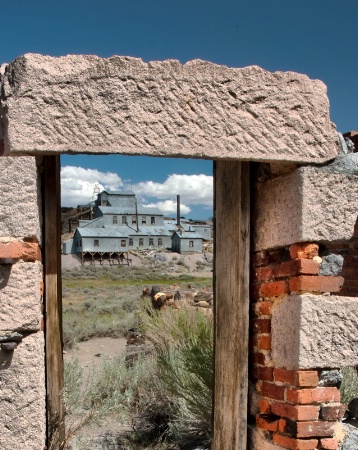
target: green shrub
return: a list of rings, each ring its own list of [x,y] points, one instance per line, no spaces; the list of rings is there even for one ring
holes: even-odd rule
[[[151,309],[148,305],[150,315],[142,316],[142,325],[148,338],[153,342],[156,351],[158,362],[158,375],[167,390],[175,401],[175,414],[170,424],[172,437],[182,442],[186,440],[208,443],[210,439],[211,427],[212,394],[213,380],[213,324],[212,319],[193,309],[183,309],[179,311],[170,309],[158,312]]]

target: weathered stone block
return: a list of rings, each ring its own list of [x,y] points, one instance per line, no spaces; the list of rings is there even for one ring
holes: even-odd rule
[[[1,224],[0,231],[0,237],[24,237],[35,236],[39,242],[41,242],[40,219],[40,211],[41,203],[39,194],[40,190],[35,157],[0,157],[0,170],[1,176],[0,180],[1,192],[1,201],[0,220]]]
[[[2,427],[0,435],[0,448],[4,450],[20,449],[25,450],[43,449],[45,444],[45,434],[46,426],[45,413],[44,344],[42,331],[26,336],[14,352],[6,352],[0,351],[0,414]]]
[[[272,179],[258,184],[256,193],[257,203],[255,209],[256,218],[255,229],[255,249],[260,250],[286,246],[298,242],[321,242],[350,239],[353,235],[358,209],[358,174],[345,173],[329,173],[313,167],[301,167],[288,175]]]
[[[155,156],[174,156],[206,158],[229,158],[307,162],[325,162],[338,154],[338,136],[329,118],[329,105],[324,84],[317,80],[310,80],[307,76],[291,72],[268,72],[256,66],[239,69],[222,66],[199,60],[191,61],[183,65],[175,60],[145,63],[140,59],[116,56],[106,59],[88,55],[73,55],[57,58],[28,53],[18,58],[6,67],[2,80],[5,151],[10,153],[69,152],[144,154]]]
[[[358,298],[342,297],[326,295],[312,295],[307,294],[288,297],[272,308],[272,355],[276,367],[284,367],[288,369],[323,368],[329,368],[349,366],[358,364]]]
[[[22,263],[20,262],[13,265],[0,265],[0,330],[39,330],[39,322],[41,315],[41,300],[42,266],[39,262],[29,263]]]

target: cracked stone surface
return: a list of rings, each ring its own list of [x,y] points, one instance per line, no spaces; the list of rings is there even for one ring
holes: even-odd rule
[[[41,200],[39,196],[40,190],[35,157],[0,157],[0,170],[1,176],[0,183],[2,195],[1,198],[0,221],[1,225],[0,230],[0,238],[10,236],[13,238],[21,237],[35,236],[40,243],[41,238],[40,217]]]
[[[272,354],[275,366],[290,369],[326,368],[352,366],[358,364],[358,298],[329,295],[314,295],[307,294],[288,297],[273,307],[272,320]]]
[[[358,176],[350,173],[333,173],[325,172],[314,167],[302,167],[289,174],[257,183],[256,190],[256,203],[254,211],[256,218],[254,233],[255,233],[255,250],[259,250],[285,246],[300,242],[328,242],[338,240],[348,240],[353,236],[358,210]]]
[[[44,347],[43,332],[37,332],[24,338],[15,351],[9,352],[0,351],[0,414],[2,427],[0,435],[0,448],[8,450],[15,449],[28,450],[43,449],[45,444],[45,432],[46,428],[45,411]]]
[[[318,80],[311,80],[305,75],[289,72],[271,73],[256,66],[239,69],[222,66],[199,60],[190,61],[184,65],[175,60],[145,63],[140,59],[116,56],[107,59],[88,55],[71,55],[58,58],[26,53],[2,69],[4,131],[5,151],[11,153],[64,152],[116,153],[206,158],[210,159],[229,158],[261,160],[308,162],[324,162],[337,157],[339,146],[338,136],[329,118],[329,105],[324,84]]]
[[[41,315],[41,305],[42,299],[40,291],[40,284],[42,281],[42,264],[38,262],[30,263],[25,263],[19,262],[13,265],[0,265],[0,330],[39,330],[39,322]]]

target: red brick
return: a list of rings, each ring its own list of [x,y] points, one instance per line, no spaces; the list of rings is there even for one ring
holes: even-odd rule
[[[257,302],[255,305],[255,314],[256,316],[271,315],[272,311],[272,302],[268,301],[263,301],[261,302]]]
[[[256,379],[268,381],[272,381],[273,379],[273,368],[271,367],[255,367],[253,370],[253,377]]]
[[[328,276],[307,276],[305,275],[292,278],[289,281],[289,289],[291,293],[303,291],[320,292],[339,292],[342,287],[344,282],[344,278],[340,277]]]
[[[270,333],[271,331],[271,319],[254,319],[250,321],[251,325],[251,331],[255,333]]]
[[[262,386],[262,396],[277,400],[284,400],[285,391],[285,387],[276,385],[276,384],[265,381],[263,381]]]
[[[296,371],[295,378],[295,385],[298,387],[315,387],[317,386],[319,382],[319,378],[318,373],[317,371]]]
[[[306,440],[292,438],[278,433],[273,434],[273,441],[277,444],[290,449],[295,450],[314,450],[317,448],[318,444],[318,439],[304,439]]]
[[[263,429],[268,431],[275,432],[278,430],[279,420],[276,416],[266,415],[257,415],[256,418],[256,423],[259,428]]]
[[[262,284],[260,289],[260,293],[263,298],[268,298],[275,297],[288,293],[288,287],[286,281],[272,281],[274,282],[264,283]]]
[[[269,281],[278,278],[288,277],[296,275],[304,274],[308,274],[317,275],[319,271],[320,265],[318,262],[311,259],[297,259],[293,260],[290,260],[274,266],[268,266],[257,268],[253,271],[253,276],[254,280],[259,281]]]
[[[265,365],[269,359],[268,355],[265,354],[260,352],[255,352],[252,356],[252,358],[253,364],[260,365]]]
[[[265,251],[259,251],[261,252],[254,253],[251,258],[251,260],[253,267],[259,267],[268,265],[270,262],[270,258],[269,254]]]
[[[319,381],[318,372],[316,371],[301,371],[287,370],[283,368],[274,368],[274,377],[275,381],[278,381],[291,384],[292,386],[301,387],[316,387]]]
[[[329,450],[334,450],[338,449],[339,445],[339,441],[337,439],[333,438],[324,438],[320,440],[321,447],[320,445],[321,450],[322,449]]]
[[[289,418],[287,419],[300,421],[307,420],[317,420],[319,416],[319,406],[309,405],[292,405],[288,403],[280,402],[273,400],[271,403],[271,412],[279,416]]]
[[[274,272],[274,267],[272,266],[267,266],[263,267],[260,267],[255,269],[252,274],[253,278],[253,280],[258,281],[268,281],[273,279],[274,277],[273,270]]]
[[[327,421],[309,421],[305,422],[295,422],[296,428],[296,437],[300,438],[319,437],[332,437],[335,432],[335,423]]]
[[[274,377],[275,381],[277,381],[292,384],[290,385],[295,385],[295,371],[282,368],[275,368],[274,371]]]
[[[279,421],[278,427],[278,431],[280,431],[282,433],[286,432],[285,431],[286,426],[287,422],[286,420],[281,418]]]
[[[282,281],[275,281],[258,284],[251,285],[251,294],[252,298],[258,300],[262,298],[267,299],[279,296],[288,293],[288,286],[286,281],[280,280]]]
[[[271,335],[269,334],[260,334],[256,335],[256,345],[259,350],[270,350],[271,348]]]
[[[307,259],[312,259],[313,257],[318,256],[318,253],[319,247],[317,244],[313,243],[298,243],[300,244],[295,244],[291,245],[289,249],[290,255],[292,259],[300,258]]]
[[[31,243],[16,241],[12,241],[8,242],[0,242],[0,258],[11,259],[19,259],[23,260],[27,262],[33,262],[41,259],[41,253],[39,245],[36,243]]]
[[[288,402],[296,404],[310,404],[314,403],[335,402],[340,402],[340,394],[339,390],[335,387],[319,387],[314,389],[287,389],[286,395]]]
[[[317,275],[320,269],[320,265],[318,262],[311,259],[296,259],[289,261],[285,262],[275,267],[273,271],[274,278],[285,277],[290,277],[296,275],[304,274],[313,275]]]
[[[270,404],[268,400],[263,398],[258,403],[258,407],[261,414],[270,414],[271,412],[271,408]]]
[[[343,417],[346,411],[346,406],[345,404],[337,403],[339,404],[334,404],[322,405],[320,413],[320,418],[323,420],[330,421],[334,421],[341,420]]]

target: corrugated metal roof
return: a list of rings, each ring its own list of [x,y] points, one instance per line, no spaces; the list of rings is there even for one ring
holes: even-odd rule
[[[137,233],[136,229],[126,226],[115,226],[117,227],[97,228],[93,228],[83,227],[77,228],[78,233],[83,237],[118,237],[141,236],[171,236],[172,233],[164,227],[144,226],[139,226],[139,230]]]
[[[128,230],[123,227],[119,228],[121,229],[107,228],[77,228],[77,231],[81,237],[104,237],[115,238],[128,237],[129,235]]]
[[[81,223],[81,221],[79,221],[80,223],[80,227],[78,228],[86,228],[84,227],[92,228],[92,225],[96,222],[97,222],[101,221],[102,217],[97,217],[99,218],[96,218],[92,220],[88,220],[87,223]],[[96,227],[98,227],[98,224],[96,224]]]
[[[136,213],[135,207],[117,206],[112,207],[108,206],[99,206],[99,210],[104,214],[118,215],[122,214],[126,214],[135,215]],[[138,214],[151,215],[163,215],[159,209],[155,207],[144,207],[143,205],[139,204],[137,206],[137,210]]]
[[[181,239],[203,239],[203,238],[199,233],[193,232],[188,232],[182,231],[184,232],[177,232],[173,233],[175,234]]]
[[[136,235],[141,236],[139,235],[150,236],[171,236],[172,234],[171,232],[164,227],[148,226],[143,226],[139,225],[139,230],[138,232],[134,231],[135,230],[129,232],[129,235]]]

